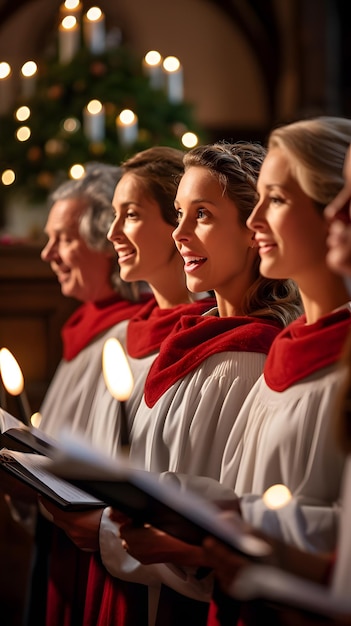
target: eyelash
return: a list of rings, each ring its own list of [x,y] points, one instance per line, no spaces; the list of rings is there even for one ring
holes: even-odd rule
[[[269,199],[270,203],[277,204],[282,204],[284,203],[284,199],[278,196],[271,196]]]
[[[207,210],[202,208],[203,209],[198,209],[197,208],[195,220],[203,220],[209,217],[209,214]],[[176,220],[178,224],[180,223],[183,215],[182,210],[176,210]]]

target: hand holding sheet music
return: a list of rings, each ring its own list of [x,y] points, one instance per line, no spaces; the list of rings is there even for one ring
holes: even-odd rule
[[[191,490],[181,490],[172,484],[160,481],[158,475],[132,467],[126,458],[122,456],[117,459],[109,459],[77,437],[63,436],[60,442],[60,451],[49,467],[49,471],[78,486],[128,516],[137,524],[149,524],[188,543],[200,545],[205,535],[212,534],[235,550],[243,553],[253,559],[264,557],[270,552],[270,546],[265,542],[245,532],[222,517],[217,506]]]

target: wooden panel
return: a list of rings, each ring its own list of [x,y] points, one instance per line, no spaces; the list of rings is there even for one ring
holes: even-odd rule
[[[39,409],[41,402],[61,356],[61,343],[60,330],[65,320],[76,307],[78,303],[63,296],[56,278],[48,265],[40,259],[40,245],[18,245],[0,246],[0,347],[6,347],[13,353],[21,368],[25,379],[25,387],[31,408],[35,411]],[[13,398],[7,398],[7,410],[17,415],[17,405]]]

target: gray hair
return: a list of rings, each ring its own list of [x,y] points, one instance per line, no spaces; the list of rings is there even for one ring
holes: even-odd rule
[[[90,163],[85,166],[85,174],[79,180],[67,180],[52,192],[49,198],[50,207],[56,202],[61,200],[77,198],[82,201],[83,211],[79,219],[79,234],[88,246],[92,249],[102,251],[111,251],[112,244],[107,239],[107,233],[114,218],[112,203],[115,188],[121,177],[122,171],[120,167],[99,163]],[[111,272],[110,279],[112,287],[124,297],[130,300],[136,300],[138,291],[135,284],[122,281],[119,274],[119,267],[116,259],[111,264]]]

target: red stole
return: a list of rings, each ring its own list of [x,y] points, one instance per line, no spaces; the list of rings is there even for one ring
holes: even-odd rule
[[[128,323],[127,336],[127,351],[130,356],[134,358],[142,358],[159,350],[161,342],[168,336],[182,315],[186,314],[193,315],[201,315],[212,307],[216,306],[216,302],[214,298],[208,297],[196,301],[192,303],[182,304],[166,309],[160,309],[154,300],[150,301],[141,309],[136,314]]]
[[[123,299],[118,295],[103,301],[97,302],[87,302],[80,306],[70,317],[64,325],[61,332],[63,343],[63,358],[68,361],[72,360],[82,350],[96,337],[102,332],[123,321],[135,315],[138,310],[145,305],[145,298],[151,298],[152,303],[155,300],[150,296],[145,294],[140,302],[133,302]]]
[[[150,368],[146,381],[144,397],[148,407],[152,407],[163,394],[176,382],[198,367],[205,360],[210,356],[217,353],[231,351],[241,351],[267,354],[273,340],[281,329],[279,323],[266,318],[258,318],[247,316],[224,317],[208,316],[204,317],[185,315],[180,320],[169,337],[163,341],[160,353]]]
[[[341,355],[345,341],[351,325],[351,313],[347,308],[343,308],[322,317],[313,324],[306,325],[305,316],[301,316],[282,331],[272,345],[264,367],[264,377],[268,386],[275,391],[281,392],[313,373],[337,362]]]

